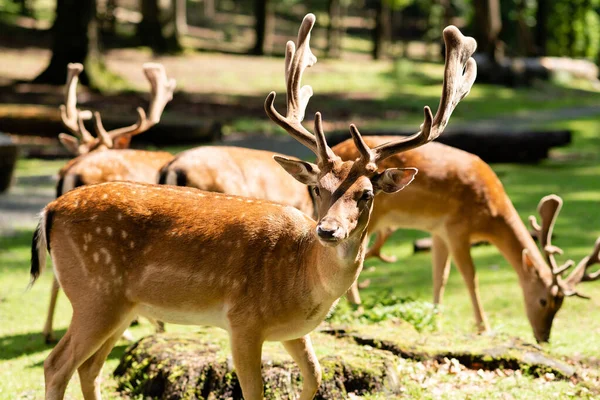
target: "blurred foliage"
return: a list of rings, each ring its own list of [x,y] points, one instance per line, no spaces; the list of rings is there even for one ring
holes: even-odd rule
[[[595,60],[598,56],[600,41],[600,19],[598,13],[599,0],[554,0],[549,19],[549,42],[548,47],[550,55],[577,57],[583,57]]]

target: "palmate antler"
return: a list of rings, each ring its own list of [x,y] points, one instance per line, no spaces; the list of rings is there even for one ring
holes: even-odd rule
[[[124,148],[128,147],[131,137],[146,131],[159,122],[165,106],[171,100],[176,83],[174,79],[169,79],[162,64],[147,63],[142,66],[145,74],[151,86],[151,98],[148,116],[142,107],[137,108],[138,118],[137,122],[130,126],[106,131],[102,123],[100,113],[93,112],[95,130],[97,137],[95,138],[85,129],[83,121],[92,117],[91,111],[79,111],[76,106],[76,88],[79,75],[83,69],[82,64],[69,64],[65,104],[60,107],[63,124],[67,127],[74,136],[60,134],[59,139],[67,148],[77,154],[84,154],[99,148]]]
[[[455,107],[469,92],[475,80],[476,74],[476,62],[471,56],[477,47],[473,38],[463,36],[456,27],[450,26],[445,29],[443,34],[446,45],[446,58],[443,89],[439,108],[434,118],[429,107],[424,108],[425,119],[419,132],[411,136],[370,149],[363,140],[355,124],[350,125],[350,132],[361,155],[361,161],[369,170],[376,171],[378,163],[394,154],[417,147],[435,139],[442,133]],[[317,113],[315,123],[316,137],[304,128],[301,123],[309,100],[313,93],[312,89],[309,85],[301,87],[301,78],[305,69],[315,64],[316,58],[312,53],[309,46],[310,32],[315,22],[315,16],[309,13],[303,20],[298,36],[298,47],[291,41],[287,43],[286,58],[287,113],[285,118],[274,108],[275,92],[269,94],[265,102],[266,113],[272,120],[286,130],[289,134],[316,154],[319,163],[336,158],[324,139],[322,132],[321,115]]]
[[[553,283],[559,287],[564,296],[577,296],[583,298],[589,299],[589,297],[577,291],[576,286],[581,282],[592,281],[600,279],[600,270],[589,274],[587,269],[596,264],[600,264],[600,238],[598,238],[591,254],[583,258],[566,279],[562,277],[563,273],[574,265],[574,261],[570,260],[559,266],[555,258],[556,254],[563,254],[563,250],[556,246],[552,245],[551,241],[555,222],[562,207],[563,201],[559,196],[553,194],[543,197],[538,206],[538,213],[541,215],[542,225],[538,224],[535,216],[529,216],[529,222],[538,235],[541,249],[551,270],[553,278]]]

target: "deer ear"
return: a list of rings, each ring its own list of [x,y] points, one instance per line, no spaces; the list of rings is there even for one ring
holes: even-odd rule
[[[79,143],[78,139],[73,136],[64,133],[60,133],[58,137],[59,137],[59,140],[64,147],[73,154],[76,155],[80,155],[79,148]]]
[[[320,171],[317,165],[307,162],[299,160],[295,160],[275,155],[273,159],[277,162],[292,176],[301,183],[311,186],[317,185],[318,181],[318,175]]]
[[[531,258],[527,249],[523,249],[522,254],[522,261],[524,269],[529,270],[533,269],[534,268],[534,264]]]
[[[128,149],[130,145],[131,139],[131,135],[124,135],[117,138],[113,141],[113,149]]]
[[[407,185],[411,183],[418,171],[416,168],[389,168],[372,178],[372,182],[374,189],[382,191],[386,193],[394,193],[404,189]]]

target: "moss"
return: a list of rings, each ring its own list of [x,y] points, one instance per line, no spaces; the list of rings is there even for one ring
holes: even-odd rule
[[[119,391],[131,397],[140,395],[163,399],[180,398],[241,398],[241,389],[231,361],[227,334],[219,329],[206,328],[195,334],[161,334],[147,337],[128,348],[114,374],[117,378]],[[311,336],[323,370],[323,380],[316,399],[346,399],[349,393],[360,395],[379,392],[391,392],[396,390],[396,358],[389,352],[358,345],[348,338],[339,338],[317,333]],[[265,343],[263,350],[263,377],[266,398],[283,399],[296,397],[300,393],[302,380],[298,368],[279,343]]]
[[[499,368],[520,370],[533,376],[541,376],[548,372],[555,374],[558,378],[569,378],[575,375],[575,370],[570,366],[555,359],[540,347],[517,338],[506,335],[481,335],[471,334],[447,336],[440,334],[427,335],[419,334],[415,329],[411,329],[409,325],[396,322],[385,322],[377,325],[377,337],[372,336],[373,327],[357,325],[352,330],[336,329],[324,331],[332,335],[350,338],[361,345],[389,351],[398,356],[418,361],[434,359],[440,361],[446,358],[454,358],[468,368],[493,370]]]

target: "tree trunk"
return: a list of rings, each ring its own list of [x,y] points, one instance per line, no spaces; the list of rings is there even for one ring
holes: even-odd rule
[[[328,4],[329,22],[327,32],[327,56],[333,58],[339,58],[341,54],[341,42],[344,30],[343,23],[343,15],[341,1],[339,0],[329,0]]]
[[[518,28],[519,47],[522,54],[528,57],[535,56],[537,55],[537,51],[530,27],[527,25],[526,18],[526,0],[518,0],[516,3],[517,24]]]
[[[386,0],[379,0],[377,3],[375,27],[373,34],[373,46],[372,55],[373,59],[381,59],[386,54],[387,46],[389,42],[391,33],[391,10]]]
[[[537,3],[536,17],[535,40],[536,49],[539,56],[545,56],[547,53],[548,27],[548,20],[550,13],[550,0],[538,0]]]
[[[187,33],[187,0],[171,0],[173,11],[174,16],[175,36],[180,37],[180,35]]]
[[[493,63],[498,63],[503,56],[502,51],[502,47],[499,39],[499,35],[502,28],[499,0],[475,0],[474,3],[476,23],[475,25],[476,31],[476,37],[479,49],[488,56]]]
[[[178,52],[181,48],[174,21],[174,15],[171,16],[171,22],[173,26],[170,30],[170,35],[165,35],[164,30],[166,25],[162,18],[158,0],[141,0],[141,7],[142,19],[138,25],[137,30],[137,35],[141,44],[150,47],[154,52],[159,53]]]
[[[101,16],[101,26],[100,28],[103,34],[107,34],[114,37],[116,34],[116,16],[115,14],[117,6],[117,0],[107,0],[106,2],[104,15]]]
[[[271,33],[274,22],[273,7],[271,0],[255,0],[254,4],[255,6],[255,44],[251,54],[262,55],[270,53],[272,48]]]
[[[214,18],[216,12],[215,5],[215,0],[204,0],[204,17],[210,19]]]
[[[96,18],[96,0],[57,0],[56,15],[52,30],[53,37],[52,56],[49,64],[45,70],[32,81],[36,83],[62,85],[66,83],[67,67],[68,63],[81,63],[85,65],[94,64],[102,64],[101,54],[99,49],[98,34],[98,28]],[[97,68],[86,68],[80,76],[81,84],[90,85],[90,73]]]

